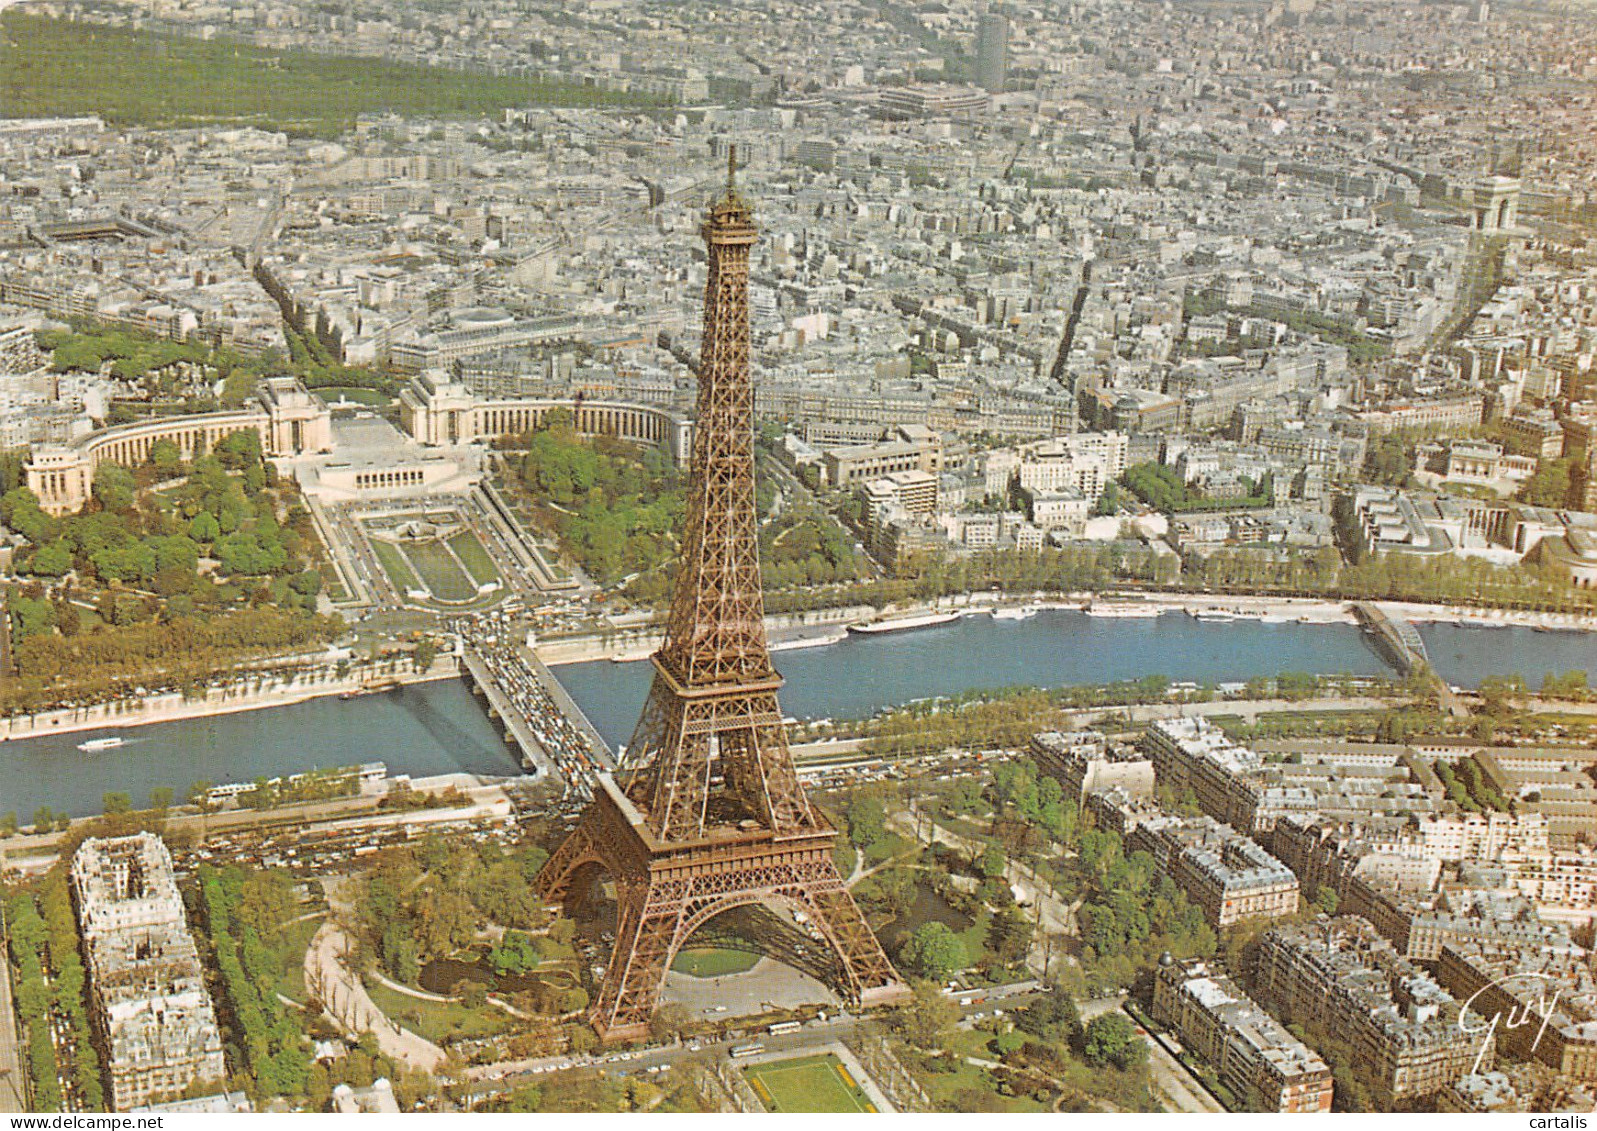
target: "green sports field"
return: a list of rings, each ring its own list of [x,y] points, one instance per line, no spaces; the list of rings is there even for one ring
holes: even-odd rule
[[[835,1055],[827,1054],[752,1065],[744,1070],[745,1076],[761,1102],[770,1112],[851,1113],[867,1113],[877,1111],[850,1072]]]

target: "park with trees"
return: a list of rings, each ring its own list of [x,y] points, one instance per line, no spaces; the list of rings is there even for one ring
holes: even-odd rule
[[[667,100],[650,94],[604,91],[574,80],[488,73],[375,58],[328,55],[309,48],[275,49],[228,37],[200,39],[142,29],[92,25],[12,11],[0,21],[0,69],[7,73],[9,110],[17,116],[42,117],[96,114],[115,124],[178,128],[216,124],[284,131],[295,135],[334,138],[352,129],[359,114],[387,112],[416,118],[493,118],[505,106],[656,106]]]
[[[529,844],[509,850],[492,842],[462,843],[433,834],[412,849],[387,852],[360,881],[354,899],[355,924],[369,992],[394,1017],[445,1048],[466,1042],[471,1060],[514,1049],[516,1056],[591,1044],[597,1038],[580,1017],[592,994],[591,975],[576,959],[575,922],[549,914],[531,886],[548,853]],[[426,1001],[427,995],[443,995],[449,1002]]]
[[[0,520],[27,540],[17,568],[27,580],[6,590],[16,680],[7,681],[0,708],[32,709],[63,697],[90,698],[116,693],[123,685],[196,682],[246,656],[320,645],[342,633],[341,623],[316,612],[325,554],[294,484],[280,479],[263,457],[257,432],[244,430],[227,435],[210,451],[185,462],[171,441],[155,443],[145,464],[131,469],[107,461],[96,468],[91,497],[76,515],[48,516],[28,488],[16,485],[0,497]]]
[[[576,432],[571,412],[556,408],[531,432],[498,442],[512,474],[508,483],[539,526],[556,534],[564,551],[601,585],[621,584],[627,598],[648,604],[664,604],[673,588],[685,502],[685,474],[659,446],[634,444],[611,437],[585,438]],[[846,531],[824,510],[808,500],[791,499],[779,510],[773,507],[776,490],[767,476],[757,480],[756,509],[763,517],[759,541],[763,576],[768,589],[778,591],[856,582],[871,572]]]

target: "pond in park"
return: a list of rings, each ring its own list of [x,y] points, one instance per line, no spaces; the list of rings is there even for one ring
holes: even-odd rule
[[[923,880],[915,887],[915,899],[905,913],[891,920],[876,930],[878,938],[890,954],[895,953],[909,935],[923,924],[934,921],[942,922],[957,934],[969,930],[974,924],[972,917],[960,911]]]
[[[451,995],[456,984],[462,981],[474,981],[486,986],[492,992],[508,994],[535,988],[542,984],[564,985],[570,981],[570,972],[556,968],[543,968],[519,974],[496,974],[485,958],[469,961],[456,957],[430,961],[421,967],[417,984],[424,990],[435,994]]]

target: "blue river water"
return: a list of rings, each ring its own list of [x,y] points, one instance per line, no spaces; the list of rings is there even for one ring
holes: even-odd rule
[[[1390,670],[1358,629],[1348,625],[1265,624],[1257,621],[1203,622],[1179,613],[1144,619],[1094,618],[1075,611],[1046,610],[1022,622],[970,616],[948,625],[892,634],[855,635],[829,646],[778,652],[774,662],[787,681],[781,696],[785,711],[800,718],[857,717],[914,699],[975,689],[1100,683],[1158,674],[1177,680],[1214,682],[1296,671],[1374,675]],[[385,761],[392,772],[420,775],[459,771],[513,775],[518,767],[482,708],[462,683],[448,679],[346,701],[331,697],[280,707],[145,726],[79,732],[0,743],[0,814],[12,810],[26,823],[39,805],[74,814],[98,813],[105,792],[124,792],[143,805],[154,787],[171,787],[181,797],[196,780],[227,782],[372,761]],[[1519,674],[1535,686],[1546,673],[1585,668],[1597,677],[1597,634],[1510,628],[1470,629],[1439,623],[1420,627],[1434,666],[1450,682],[1472,687],[1491,674]],[[597,661],[553,669],[604,737],[614,746],[629,741],[653,672],[650,664]],[[76,749],[84,740],[114,732],[129,741],[115,750],[92,754]]]
[[[194,782],[227,783],[382,760],[392,772],[419,776],[459,771],[498,775],[519,774],[520,766],[464,682],[451,679],[412,685],[347,701],[325,697],[282,706],[142,726],[80,731],[0,743],[0,814],[13,811],[26,824],[40,805],[79,816],[100,812],[105,792],[125,792],[137,805],[147,804],[151,789],[168,786],[181,800]],[[91,754],[76,749],[85,740],[112,734],[123,736],[125,746]]]
[[[1098,618],[1071,610],[1045,610],[1022,622],[974,615],[942,626],[890,634],[852,635],[835,645],[775,653],[775,665],[787,681],[782,693],[783,710],[798,719],[859,717],[918,698],[1019,685],[1052,687],[1113,682],[1157,673],[1178,681],[1217,682],[1299,671],[1327,674],[1379,675],[1391,672],[1362,631],[1351,625],[1268,624],[1253,620],[1206,622],[1175,612],[1152,618]],[[1468,629],[1449,624],[1420,625],[1434,667],[1452,683],[1472,687],[1491,674],[1519,674],[1536,685],[1546,673],[1581,668],[1597,672],[1597,634],[1509,628]],[[557,667],[556,674],[605,739],[615,745],[629,740],[651,680],[651,664],[598,661]]]

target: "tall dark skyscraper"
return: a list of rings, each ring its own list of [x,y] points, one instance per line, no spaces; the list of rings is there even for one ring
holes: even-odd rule
[[[979,17],[976,47],[976,84],[993,93],[1004,92],[1007,77],[1009,32],[1009,20],[1001,10],[989,9]]]

